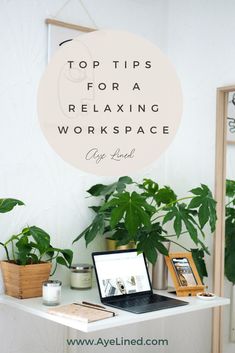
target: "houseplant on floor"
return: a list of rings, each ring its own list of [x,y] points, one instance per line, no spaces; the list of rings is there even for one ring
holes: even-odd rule
[[[6,294],[19,298],[27,298],[41,296],[42,292],[42,282],[48,280],[52,265],[52,261],[55,261],[55,267],[54,272],[58,264],[70,267],[72,260],[73,254],[70,249],[61,249],[51,246],[50,236],[41,228],[34,226],[27,226],[19,234],[13,235],[5,242],[0,242],[0,244],[5,250],[7,260],[1,261],[1,266]],[[10,211],[15,205],[23,205],[22,201],[11,199],[0,199],[0,213],[4,213]]]
[[[186,251],[191,251],[196,265],[201,278],[207,276],[207,272],[204,260],[205,253],[210,254],[208,248],[204,243],[205,235],[204,229],[208,224],[212,233],[214,232],[216,221],[216,203],[209,188],[203,184],[191,190],[187,196],[178,198],[175,192],[168,186],[160,187],[157,182],[150,179],[145,179],[141,182],[135,182],[130,177],[126,176],[120,178],[115,182],[109,185],[98,184],[91,187],[87,192],[92,196],[100,199],[100,205],[89,207],[95,212],[95,216],[92,222],[75,238],[74,243],[84,236],[87,246],[97,236],[101,236],[111,232],[111,238],[117,241],[117,245],[122,245],[127,244],[132,241],[135,242],[138,252],[144,252],[149,262],[153,264],[156,262],[158,254],[168,255],[168,250],[166,244],[171,243],[177,244]],[[188,249],[177,240],[188,234],[195,245],[192,249]],[[170,223],[173,229],[173,234],[168,230]]]

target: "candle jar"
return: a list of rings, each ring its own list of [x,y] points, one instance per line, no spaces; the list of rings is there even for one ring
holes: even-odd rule
[[[60,304],[61,296],[61,290],[62,282],[57,280],[49,280],[45,282],[43,282],[43,304],[49,306],[54,306]]]
[[[70,284],[72,289],[88,289],[92,287],[92,270],[93,266],[89,264],[72,264],[70,268],[71,272],[70,277]]]

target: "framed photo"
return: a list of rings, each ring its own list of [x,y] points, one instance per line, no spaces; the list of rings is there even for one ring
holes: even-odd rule
[[[234,143],[235,145],[235,90],[234,92],[229,92],[228,95],[227,116],[227,143]]]
[[[46,19],[46,21],[45,21],[48,26],[48,61],[49,63],[50,59],[55,52],[57,50],[63,45],[64,45],[75,38],[81,34],[87,33],[90,32],[97,30],[95,29],[94,29],[78,25],[68,23],[52,19]]]
[[[196,267],[191,253],[187,252],[183,253],[171,253],[165,257],[167,265],[175,287],[177,296],[190,296],[195,295],[200,292],[204,291],[204,286],[202,283]]]

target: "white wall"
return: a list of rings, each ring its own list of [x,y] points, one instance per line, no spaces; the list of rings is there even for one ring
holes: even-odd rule
[[[88,203],[85,192],[92,184],[112,181],[112,178],[102,178],[86,174],[66,164],[50,148],[40,130],[37,118],[36,105],[37,85],[46,65],[47,45],[47,28],[43,20],[48,17],[92,27],[96,24],[98,28],[108,28],[128,30],[148,38],[164,50],[166,41],[165,23],[166,19],[166,8],[164,1],[98,0],[84,1],[93,20],[92,22],[78,0],[71,0],[65,8],[66,0],[14,0],[8,1],[0,0],[0,32],[1,36],[0,75],[0,95],[1,99],[0,110],[0,193],[1,197],[13,197],[21,199],[27,203],[25,207],[15,209],[12,213],[1,215],[0,230],[0,239],[4,240],[27,224],[36,224],[49,232],[57,246],[70,247],[73,239],[87,224],[91,216],[87,209]],[[0,311],[0,334],[1,338],[0,349],[1,353],[47,353],[64,352],[64,335],[67,331],[61,327],[1,306]],[[83,242],[75,246],[75,260],[82,262],[91,261],[89,254],[94,249],[102,248],[101,239],[86,250]],[[140,178],[144,175],[156,177],[163,183],[165,170],[165,157],[135,177]],[[56,277],[62,276],[64,284],[68,283],[68,271],[58,271]],[[136,334],[143,330],[143,335],[147,335],[148,329],[139,327]],[[126,328],[123,328],[122,335],[126,335]],[[158,329],[164,331],[164,324]],[[1,249],[0,258],[4,255]]]
[[[16,197],[25,201],[27,206],[16,209],[11,213],[1,216],[0,232],[2,241],[26,224],[36,224],[46,229],[52,236],[58,246],[71,246],[71,241],[89,221],[91,215],[87,211],[88,201],[85,197],[85,190],[95,183],[109,181],[113,178],[102,178],[86,174],[66,164],[51,150],[40,131],[37,120],[36,105],[37,86],[46,62],[46,51],[47,39],[44,21],[46,17],[56,17],[61,20],[92,27],[95,23],[98,28],[124,29],[146,37],[151,40],[168,54],[175,65],[181,80],[184,96],[184,114],[180,129],[174,142],[165,155],[144,171],[139,172],[135,177],[149,176],[173,186],[181,194],[202,181],[213,188],[214,182],[215,97],[215,87],[235,83],[235,68],[234,64],[235,50],[233,43],[234,20],[233,1],[227,0],[226,7],[223,1],[174,0],[84,0],[91,17],[84,11],[78,0],[72,0],[63,8],[66,0],[14,0],[8,1],[0,0],[1,63],[0,92],[1,135],[0,142],[0,197]],[[170,318],[149,324],[145,324],[123,328],[102,334],[109,335],[165,337],[169,339],[169,346],[163,350],[159,348],[158,352],[175,353],[183,352],[198,353],[210,353],[211,315],[209,310],[179,317]],[[64,331],[61,327],[6,308],[0,308],[0,332],[3,338],[2,353],[63,352]],[[87,251],[83,243],[75,247],[75,259],[81,261],[90,261],[89,254],[93,248],[102,247],[102,243],[95,242]],[[20,329],[12,341],[12,332],[24,325],[27,336],[23,338]],[[64,283],[68,282],[66,271],[59,271],[57,277],[62,276]],[[210,275],[212,275],[212,258],[208,259]],[[152,347],[144,351],[153,352],[157,349]],[[121,348],[117,347],[112,350],[119,353]]]
[[[181,80],[184,94],[184,107],[183,122],[174,142],[167,153],[167,170],[169,174],[167,179],[171,185],[175,184],[180,188],[190,187],[199,182],[204,182],[213,187],[214,181],[215,128],[216,87],[230,85],[235,83],[235,47],[232,40],[232,35],[235,31],[234,12],[234,0],[224,0],[181,0],[177,1],[169,0],[168,35],[168,54],[175,65]],[[228,341],[229,316],[229,308],[225,308],[224,322],[225,328],[224,353],[232,353],[235,349],[235,344]],[[225,292],[226,296],[231,296],[228,284]],[[204,318],[203,327],[208,326],[207,318]],[[210,272],[212,269],[212,257],[209,261]]]
[[[80,4],[78,0],[72,0],[64,7],[67,1],[57,0],[52,1],[44,0],[37,0],[6,1],[0,0],[1,64],[1,76],[0,85],[1,103],[0,110],[1,114],[0,165],[0,197],[13,197],[21,199],[26,203],[25,207],[16,209],[12,212],[1,217],[1,236],[3,240],[27,224],[36,224],[44,228],[51,234],[58,246],[71,247],[71,242],[88,223],[92,213],[87,208],[90,200],[85,199],[87,189],[92,185],[99,182],[111,182],[113,178],[102,178],[84,173],[68,165],[56,155],[49,146],[41,132],[37,119],[36,102],[37,89],[40,78],[45,68],[47,52],[47,27],[44,22],[47,17],[53,18],[57,14],[56,18],[62,20],[92,27],[93,24]],[[131,31],[144,36],[158,44],[163,49],[166,42],[164,28],[166,13],[163,2],[147,1],[94,1],[86,1],[86,5],[98,28],[120,28]],[[153,175],[163,182],[165,170],[165,156],[154,165],[146,169],[144,175]],[[79,246],[75,246],[75,260],[85,261],[92,248],[102,246],[102,242],[92,245],[87,252],[82,241]],[[140,172],[136,177],[141,178],[144,174]]]

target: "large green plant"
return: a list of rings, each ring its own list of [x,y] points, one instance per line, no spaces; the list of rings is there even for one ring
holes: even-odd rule
[[[226,189],[227,203],[225,207],[226,216],[225,219],[225,274],[229,281],[235,284],[235,181],[226,179]]]
[[[108,232],[112,232],[112,239],[116,240],[118,245],[122,245],[127,244],[131,241],[135,241],[138,251],[144,252],[148,260],[152,263],[156,262],[158,252],[167,255],[168,251],[165,244],[170,241],[180,246],[187,251],[191,251],[201,277],[207,276],[207,274],[204,258],[205,253],[210,254],[204,243],[205,234],[203,230],[208,223],[212,232],[214,232],[216,220],[216,203],[209,189],[205,184],[191,190],[189,195],[182,198],[178,198],[173,190],[168,186],[161,187],[154,181],[150,179],[145,179],[140,183],[134,182],[129,176],[119,178],[119,180],[109,185],[98,184],[91,187],[87,192],[92,196],[100,199],[100,205],[90,207],[96,214],[93,220],[84,231],[79,234],[74,241],[75,242],[84,236],[87,246],[98,235],[102,235]],[[194,249],[188,249],[179,243],[177,239],[188,233],[195,245]],[[166,225],[169,223],[173,224],[174,234],[169,234]]]

